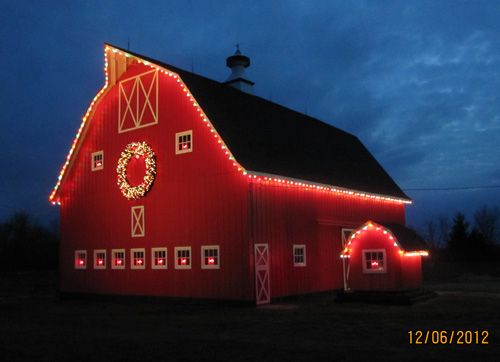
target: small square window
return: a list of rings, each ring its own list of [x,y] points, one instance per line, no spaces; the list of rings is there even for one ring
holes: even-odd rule
[[[92,153],[91,158],[91,167],[92,171],[95,171],[102,170],[104,165],[103,162],[103,150]]]
[[[220,267],[220,259],[219,246],[215,245],[216,246],[202,246],[201,249],[201,268],[204,269],[219,269]]]
[[[146,260],[145,259],[145,249],[143,248],[135,248],[131,249],[131,269],[145,269]]]
[[[185,153],[192,152],[193,147],[192,132],[190,129],[189,131],[187,131],[176,133],[176,154],[181,154]]]
[[[100,250],[94,250],[94,269],[106,269],[106,250],[102,249],[98,249]]]
[[[112,269],[125,269],[125,262],[126,264],[125,255],[125,249],[113,249],[112,252],[112,259],[111,263]]]
[[[152,269],[167,269],[167,248],[163,247],[160,247],[156,248],[152,248],[151,257],[152,255]]]
[[[363,260],[363,273],[386,273],[386,254],[385,249],[374,249],[370,250],[362,250]]]
[[[74,264],[75,269],[86,269],[87,263],[87,251],[85,250],[76,250],[75,253],[75,266]]]
[[[175,247],[175,269],[191,269],[191,247]]]
[[[293,258],[294,266],[306,266],[306,246],[304,245],[293,245]]]

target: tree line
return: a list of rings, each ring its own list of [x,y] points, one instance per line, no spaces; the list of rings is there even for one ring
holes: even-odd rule
[[[58,250],[59,240],[58,225],[54,222],[48,227],[40,224],[31,216],[24,212],[19,212],[14,214],[5,221],[0,223],[0,270],[6,271],[23,270],[53,270],[57,269],[58,263]]]
[[[451,220],[445,216],[441,216],[435,220],[430,220],[425,223],[423,234],[430,247],[448,259],[467,261],[472,260],[482,261],[500,259],[500,209],[496,207],[483,206],[474,212],[471,223],[468,221],[463,213],[457,212]]]

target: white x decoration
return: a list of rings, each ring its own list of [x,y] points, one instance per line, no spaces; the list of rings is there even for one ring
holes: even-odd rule
[[[137,129],[153,125],[158,123],[158,70],[151,70],[123,80],[119,84],[119,98],[118,111],[119,115],[118,132],[120,133]],[[145,85],[146,77],[152,73],[152,78],[149,85]]]

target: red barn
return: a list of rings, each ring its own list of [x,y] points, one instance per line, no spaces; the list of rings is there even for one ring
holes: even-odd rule
[[[428,255],[424,241],[413,231],[398,224],[380,224],[369,221],[352,232],[342,253],[341,257],[347,260],[346,283],[346,289],[350,291],[401,291],[419,289],[422,283],[421,264],[421,256]]]
[[[406,205],[410,200],[356,137],[318,120],[250,94],[253,83],[245,77],[244,71],[251,61],[239,52],[226,60],[233,73],[226,82],[221,83],[114,46],[105,45],[105,84],[90,104],[49,199],[61,207],[60,290],[65,293],[140,295],[269,302],[272,298],[346,288],[348,263],[341,256],[345,241],[351,231],[370,219],[404,226]],[[419,266],[410,270],[420,275]]]

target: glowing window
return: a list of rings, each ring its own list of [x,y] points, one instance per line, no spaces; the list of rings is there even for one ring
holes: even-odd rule
[[[152,254],[151,252],[152,260],[152,269],[167,269],[167,248],[163,247],[159,247],[157,248],[152,248]]]
[[[125,256],[125,249],[113,249],[112,252],[112,259],[111,263],[112,269],[125,269],[125,261],[126,263]]]
[[[363,262],[363,273],[386,273],[386,254],[385,249],[373,249],[369,250],[362,250]]]
[[[219,246],[215,245],[211,246],[202,246],[201,249],[201,268],[204,269],[219,269],[220,267],[220,259]]]
[[[103,162],[103,150],[92,153],[91,158],[91,170],[94,171],[102,170],[104,165]]]
[[[87,251],[85,250],[76,250],[75,253],[75,263],[74,265],[75,269],[86,269],[87,263]]]
[[[192,135],[192,131],[190,130],[188,131],[187,131],[176,133],[176,154],[181,154],[185,153],[192,152],[193,146]]]
[[[145,249],[143,248],[135,248],[131,249],[131,269],[145,269],[146,260],[145,259]]]
[[[191,269],[191,247],[175,247],[175,269]]]
[[[106,269],[106,250],[102,249],[98,249],[100,250],[94,250],[94,269]]]
[[[294,266],[298,266],[298,267],[302,266],[306,266],[306,246],[304,245],[293,245],[293,258]]]

